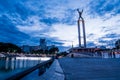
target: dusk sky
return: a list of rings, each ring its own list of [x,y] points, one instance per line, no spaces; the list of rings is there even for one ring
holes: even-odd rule
[[[110,45],[107,47],[111,47],[114,44],[116,40],[120,38],[120,0],[0,0],[0,42],[10,42],[20,46],[23,45],[39,45],[39,42],[40,38],[46,38],[48,45],[52,45],[53,44],[59,46],[63,46],[70,47],[72,43],[72,41],[74,46],[78,46],[78,34],[77,27],[78,13],[76,9],[79,8],[79,10],[84,10],[82,15],[85,21],[86,33],[87,43],[87,47],[99,46],[106,45]]]

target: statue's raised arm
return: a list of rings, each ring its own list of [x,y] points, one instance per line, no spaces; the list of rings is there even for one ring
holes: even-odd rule
[[[83,8],[82,11],[81,10],[80,12],[78,8],[77,10],[79,14],[79,19],[82,18]]]

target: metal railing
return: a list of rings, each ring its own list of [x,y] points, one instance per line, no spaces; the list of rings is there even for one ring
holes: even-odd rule
[[[38,74],[40,75],[44,73],[46,69],[47,68],[51,65],[54,60],[55,59],[51,59],[47,61],[46,61],[36,65],[37,66],[32,67],[28,69],[18,73],[6,79],[7,80],[19,80],[27,75],[32,72],[36,70],[37,69],[39,69],[39,73]]]

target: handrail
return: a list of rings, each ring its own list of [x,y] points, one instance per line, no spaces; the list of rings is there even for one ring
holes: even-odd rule
[[[36,69],[40,69],[39,68],[47,65],[52,63],[53,61],[53,59],[49,59],[51,60],[46,61],[36,65],[37,66],[32,67],[28,69],[18,73],[6,79],[7,80],[19,80],[30,73],[36,70]]]

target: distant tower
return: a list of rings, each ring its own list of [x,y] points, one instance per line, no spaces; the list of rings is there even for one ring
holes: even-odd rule
[[[82,16],[83,10],[80,12],[78,8],[77,10],[79,14],[78,23],[77,21],[78,25],[78,35],[79,43],[79,47],[82,47],[81,44],[81,34],[80,30],[81,32],[80,27],[80,23],[82,23],[83,35],[83,43],[84,43],[83,47],[85,48],[86,48],[86,38],[85,29],[85,25],[84,20]]]
[[[40,49],[46,50],[44,49],[48,48],[46,46],[46,41],[43,37],[43,39],[40,39]]]

